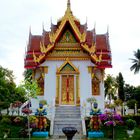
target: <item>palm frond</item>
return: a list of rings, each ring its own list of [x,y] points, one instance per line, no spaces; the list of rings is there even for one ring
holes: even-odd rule
[[[130,61],[131,59],[133,64],[130,68],[130,70],[133,71],[134,69],[134,74],[137,74],[140,70],[140,49],[137,49],[137,51],[134,51],[134,54],[135,58],[131,58]]]

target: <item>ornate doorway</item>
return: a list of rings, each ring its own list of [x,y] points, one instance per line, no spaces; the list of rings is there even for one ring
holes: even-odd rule
[[[80,104],[79,86],[79,70],[71,63],[73,62],[71,62],[67,60],[68,61],[66,61],[60,66],[61,67],[57,69],[56,76],[56,96],[55,101],[56,105],[75,105],[79,106]]]
[[[61,91],[62,95],[61,93],[61,104],[64,105],[74,105],[75,98],[74,95],[74,75],[62,75],[62,79],[61,82],[62,80],[61,86],[62,86]]]

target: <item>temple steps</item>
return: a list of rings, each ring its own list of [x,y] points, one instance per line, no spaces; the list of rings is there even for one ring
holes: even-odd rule
[[[58,139],[66,136],[64,134],[62,131],[62,128],[67,127],[74,127],[76,128],[78,132],[75,134],[75,138],[80,138],[82,135],[82,124],[80,112],[80,107],[72,106],[59,106],[61,107],[56,107],[55,116],[54,123],[53,136],[54,138],[58,138]]]

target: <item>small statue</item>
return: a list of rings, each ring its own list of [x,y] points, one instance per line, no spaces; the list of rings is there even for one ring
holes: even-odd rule
[[[97,102],[94,102],[93,107],[91,110],[90,115],[92,115],[90,122],[90,126],[92,130],[99,131],[101,122],[99,118],[99,115],[102,114],[100,110],[99,108],[98,110],[98,106]]]
[[[94,102],[93,107],[90,112],[90,115],[98,115],[102,114],[100,109],[98,109],[98,105],[97,102]]]
[[[43,108],[43,104],[39,104],[39,108],[37,110],[35,114],[37,116],[36,123],[36,127],[40,130],[44,129],[45,130],[47,122],[46,116],[45,118],[44,115],[47,115],[46,109]]]
[[[46,109],[43,108],[43,104],[39,104],[39,108],[37,110],[35,114],[37,116],[42,116],[47,115]]]

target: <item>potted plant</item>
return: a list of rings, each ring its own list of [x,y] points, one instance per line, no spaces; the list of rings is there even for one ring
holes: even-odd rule
[[[132,136],[134,133],[134,129],[136,125],[136,121],[132,119],[128,119],[126,122],[127,128],[127,135],[128,133],[129,137],[133,137]]]
[[[93,97],[89,97],[88,99],[87,97],[87,102],[90,103],[91,107],[92,110],[92,106],[95,101],[96,103],[96,99]]]

